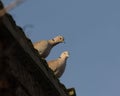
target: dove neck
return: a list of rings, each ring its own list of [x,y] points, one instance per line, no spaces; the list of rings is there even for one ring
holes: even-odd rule
[[[51,39],[51,40],[48,41],[50,45],[51,44],[53,46],[57,45],[57,44],[61,42],[55,42],[55,41]]]
[[[61,57],[60,55],[59,59],[62,59],[66,61],[68,57]]]

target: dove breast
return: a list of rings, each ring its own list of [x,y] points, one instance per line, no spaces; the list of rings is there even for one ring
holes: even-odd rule
[[[47,40],[42,40],[33,44],[34,48],[37,49],[41,57],[46,58],[49,54],[52,47]]]
[[[64,72],[65,71],[66,63],[66,62],[58,58],[59,59],[49,61],[47,62],[49,67],[54,73],[56,76],[56,77],[60,78]]]

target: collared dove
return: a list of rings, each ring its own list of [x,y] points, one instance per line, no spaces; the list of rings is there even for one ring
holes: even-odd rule
[[[69,52],[67,51],[65,51],[61,53],[60,57],[54,60],[49,61],[47,62],[49,67],[54,73],[56,76],[56,77],[60,78],[64,72],[66,65],[67,58],[69,57]]]
[[[48,40],[43,40],[33,43],[34,48],[38,50],[39,53],[42,58],[46,58],[49,54],[52,48],[58,44],[64,42],[64,37],[59,35],[60,36],[56,36],[55,38]]]

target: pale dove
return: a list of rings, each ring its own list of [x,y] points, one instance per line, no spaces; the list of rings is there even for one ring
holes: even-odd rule
[[[65,70],[67,58],[69,57],[69,52],[67,51],[65,51],[61,53],[60,57],[54,60],[49,61],[47,62],[49,67],[54,73],[56,76],[56,77],[60,78],[64,72]]]
[[[48,40],[43,40],[33,43],[34,48],[38,50],[39,53],[42,58],[46,58],[49,54],[52,48],[58,44],[64,42],[64,37],[59,35],[60,36],[56,36],[55,38]]]

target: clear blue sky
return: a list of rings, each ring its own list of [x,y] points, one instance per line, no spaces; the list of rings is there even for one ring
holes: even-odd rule
[[[64,35],[66,43],[64,44],[60,44],[53,49],[51,53],[47,59],[48,60],[54,59],[58,57],[62,51],[69,50],[70,52],[70,57],[68,60],[66,69],[64,75],[61,77],[60,81],[65,84],[67,88],[75,87],[78,96],[120,96],[120,0],[26,0],[28,1],[16,8],[10,12],[13,16],[16,21],[16,23],[22,27],[28,24],[33,25],[33,28],[27,27],[25,31],[28,37],[34,42],[43,39],[49,39],[57,35]],[[6,5],[13,0],[3,0]]]

